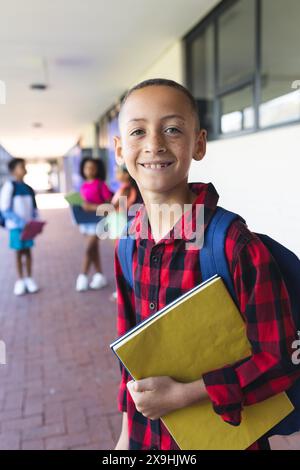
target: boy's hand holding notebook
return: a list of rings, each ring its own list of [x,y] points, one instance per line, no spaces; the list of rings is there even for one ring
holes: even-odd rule
[[[135,380],[151,377],[168,376],[179,382],[187,383],[200,379],[204,373],[220,368],[227,364],[232,364],[251,355],[251,348],[245,332],[245,324],[237,308],[220,277],[214,277],[189,291],[129,331],[110,345],[112,349]],[[178,409],[161,418],[180,448],[184,450],[207,449],[245,449],[249,446],[290,413],[294,408],[284,392],[261,402],[244,408],[240,425],[236,427],[226,423],[215,413],[209,399],[200,401],[193,405]]]

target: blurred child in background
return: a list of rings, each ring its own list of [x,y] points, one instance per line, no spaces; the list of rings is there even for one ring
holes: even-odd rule
[[[111,213],[107,216],[107,222],[109,234],[109,238],[116,240],[121,234],[124,228],[127,221],[127,212],[130,207],[134,204],[141,201],[140,193],[137,185],[130,175],[125,165],[117,166],[116,179],[120,182],[120,186],[111,199],[111,203],[114,207],[115,211]],[[120,197],[126,197],[126,205],[120,205]]]
[[[25,161],[21,158],[13,158],[8,164],[8,168],[12,177],[11,180],[6,182],[2,188],[0,198],[0,209],[5,220],[5,226],[9,231],[9,245],[11,249],[15,250],[16,256],[16,265],[18,278],[15,283],[14,290],[14,294],[18,296],[27,293],[34,293],[38,291],[38,285],[32,277],[32,260],[31,249],[34,245],[34,240],[21,240],[22,232],[26,224],[32,220],[38,218],[38,214],[34,191],[32,188],[23,181],[26,174]],[[25,260],[25,270],[23,265]],[[24,275],[26,269],[26,276]]]
[[[115,210],[109,214],[106,218],[108,228],[109,238],[115,241],[117,239],[121,236],[127,222],[132,216],[128,216],[127,212],[131,206],[142,202],[142,200],[139,189],[134,179],[130,175],[125,165],[118,165],[116,172],[116,179],[120,182],[120,186],[111,200],[111,204],[113,205]],[[117,296],[116,290],[111,296],[111,300],[116,300]],[[126,197],[125,204],[120,204],[120,197]]]
[[[98,206],[103,203],[110,202],[113,195],[112,191],[108,187],[105,182],[105,170],[103,162],[101,160],[88,157],[81,160],[80,171],[81,176],[85,180],[80,189],[80,193],[84,201],[82,206],[84,210],[96,212]],[[101,262],[99,248],[99,240],[96,231],[97,223],[79,224],[80,232],[86,236],[86,250],[83,263],[82,272],[77,276],[76,287],[76,291],[86,291],[89,287],[92,289],[99,289],[107,285],[107,280],[105,276],[102,272]],[[90,283],[88,281],[88,273],[93,264],[96,271]]]

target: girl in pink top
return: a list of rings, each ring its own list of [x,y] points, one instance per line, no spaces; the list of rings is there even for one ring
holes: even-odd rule
[[[123,166],[124,167],[118,167],[117,170],[116,177],[120,183],[120,186],[113,196],[111,200],[111,204],[113,205],[115,209],[119,209],[120,197],[127,197],[127,210],[133,204],[137,201],[139,192],[137,186],[134,181],[129,174],[127,169]]]
[[[111,203],[114,207],[115,211],[110,213],[106,218],[108,228],[109,236],[113,241],[120,237],[130,216],[128,213],[129,208],[134,204],[140,204],[142,201],[141,195],[138,187],[134,179],[130,175],[125,165],[117,166],[116,177],[120,184],[119,188],[115,193],[111,200]],[[126,197],[126,207],[120,206],[120,197]],[[115,290],[110,298],[113,302],[117,298],[117,294]]]
[[[80,193],[84,201],[82,205],[84,210],[96,212],[98,206],[103,203],[110,202],[113,195],[112,191],[108,187],[105,182],[105,170],[102,160],[87,157],[82,160],[80,168],[81,175],[85,180],[80,189]],[[84,234],[86,238],[86,250],[84,258],[82,271],[78,276],[76,283],[76,291],[85,291],[89,287],[93,289],[99,289],[107,285],[107,280],[105,276],[102,272],[99,248],[99,239],[96,233],[97,223],[79,224],[80,232]],[[88,281],[88,273],[93,264],[96,271],[89,285]]]
[[[105,182],[98,179],[94,179],[92,180],[88,180],[83,183],[80,189],[81,196],[88,204],[85,204],[86,208],[88,205],[89,203],[98,205],[110,200],[112,194]]]

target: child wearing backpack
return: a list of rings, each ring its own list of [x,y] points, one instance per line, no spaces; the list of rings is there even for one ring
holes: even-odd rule
[[[38,217],[38,213],[37,208],[34,191],[31,187],[24,182],[24,178],[26,174],[25,161],[21,158],[14,158],[8,162],[8,167],[13,180],[5,182],[2,188],[0,198],[0,209],[5,222],[5,226],[9,231],[9,247],[15,251],[16,255],[16,263],[18,279],[16,280],[14,288],[14,294],[18,296],[28,293],[33,293],[38,292],[39,288],[36,282],[32,277],[32,262],[31,249],[34,245],[34,240],[22,240],[21,235],[26,223]],[[27,277],[24,275],[26,270]],[[25,260],[25,269],[23,264]]]
[[[79,229],[86,239],[86,249],[81,273],[78,276],[76,282],[76,291],[80,292],[88,290],[89,287],[96,290],[105,287],[108,283],[105,275],[103,274],[102,269],[99,248],[99,240],[96,233],[97,223],[85,223],[79,225]],[[96,212],[99,205],[110,201],[113,194],[105,182],[105,170],[102,160],[90,157],[86,157],[82,159],[80,166],[80,173],[84,181],[80,189],[80,192],[84,202],[82,206],[84,210],[89,211]],[[93,264],[96,271],[90,283],[88,280],[88,273]]]
[[[163,79],[152,79],[140,83],[127,92],[121,106],[119,118],[120,137],[115,136],[115,151],[117,164],[125,164],[140,190],[144,203],[130,223],[128,232],[134,239],[132,258],[126,253],[132,263],[132,286],[122,268],[124,253],[120,256],[121,239],[117,242],[115,250],[115,266],[118,316],[117,323],[118,336],[125,334],[128,330],[150,316],[205,279],[207,268],[206,263],[200,265],[199,258],[202,248],[188,249],[186,243],[191,240],[196,223],[197,207],[204,207],[204,247],[207,228],[218,213],[218,193],[211,183],[188,183],[188,173],[192,159],[200,162],[206,153],[206,131],[200,127],[196,102],[187,89],[174,81]],[[149,377],[135,382],[120,362],[122,376],[118,394],[118,410],[123,413],[122,429],[115,449],[142,449],[179,450],[177,445],[159,417],[208,398],[216,414],[229,425],[237,426],[241,423],[243,407],[266,399],[291,387],[300,376],[299,370],[291,361],[293,343],[297,336],[288,292],[277,263],[258,235],[251,232],[241,218],[233,218],[224,238],[224,250],[236,300],[245,323],[245,329],[253,353],[247,358],[206,373],[196,381],[189,383],[179,383],[171,377]],[[270,449],[267,436],[263,436],[248,449]],[[160,208],[164,204],[174,209],[172,219],[161,217]],[[185,204],[189,204],[188,211],[184,212]],[[175,208],[181,207],[181,213],[176,212]],[[182,234],[183,218],[186,225]]]
[[[131,177],[125,165],[117,166],[116,175],[116,179],[120,182],[120,186],[113,196],[110,202],[114,208],[114,211],[109,213],[106,217],[106,222],[108,229],[108,237],[115,242],[122,233],[127,222],[127,212],[132,205],[141,203],[141,197],[135,181]],[[115,301],[117,297],[117,291],[114,291],[109,300]],[[126,198],[124,206],[122,208],[121,198]]]

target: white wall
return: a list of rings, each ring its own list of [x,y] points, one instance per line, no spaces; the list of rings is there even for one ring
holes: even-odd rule
[[[144,80],[152,78],[165,78],[174,80],[180,83],[183,83],[184,76],[183,73],[183,45],[181,40],[177,40],[172,46],[165,51],[163,53],[154,64],[151,65],[141,76],[137,77],[137,80],[130,85],[132,86]]]
[[[300,145],[300,125],[295,125],[253,134],[246,136],[216,141],[208,143],[207,153],[202,162],[193,162],[190,170],[189,181],[212,182],[220,195],[219,204],[228,209],[236,212],[243,216],[251,230],[268,234],[289,248],[300,257]]]
[[[84,148],[93,148],[95,144],[95,125],[94,123],[90,123],[83,128],[81,132],[80,139],[81,147]]]

